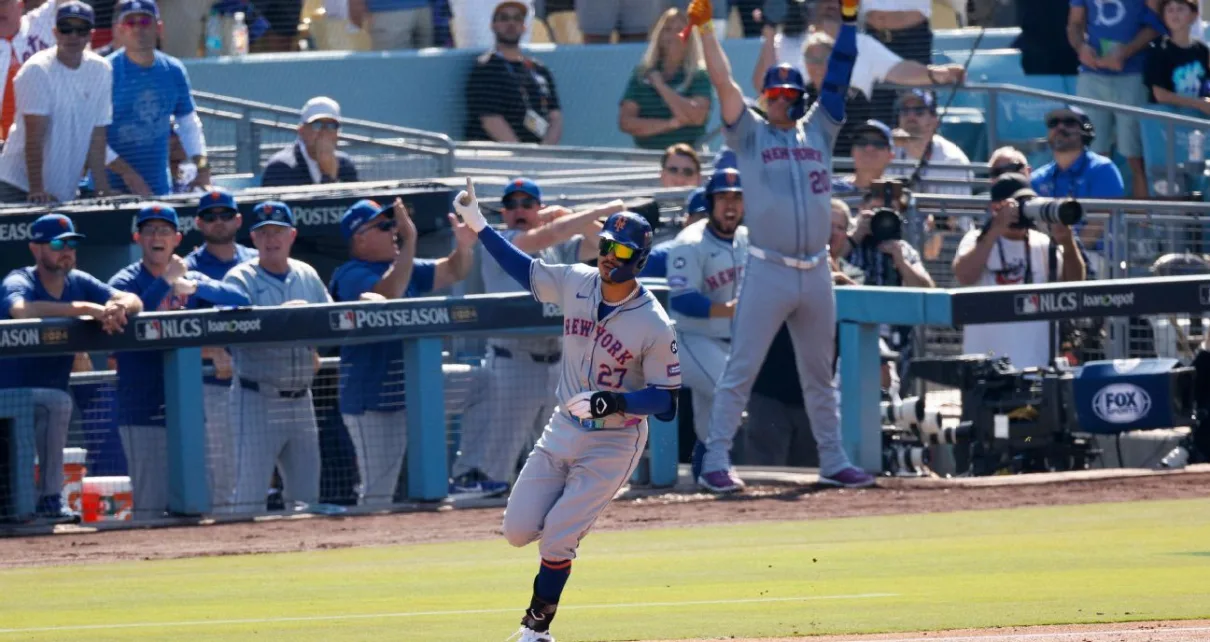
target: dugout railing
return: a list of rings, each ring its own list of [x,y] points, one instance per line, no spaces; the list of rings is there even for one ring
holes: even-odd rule
[[[467,376],[458,395],[485,394],[486,378],[475,374],[481,354],[445,354],[450,337],[558,336],[564,319],[557,307],[542,304],[525,294],[446,297],[272,308],[258,307],[146,313],[132,318],[122,334],[106,335],[94,321],[77,319],[0,321],[0,336],[5,342],[3,357],[92,354],[100,356],[156,350],[163,363],[163,380],[143,384],[163,387],[163,424],[166,430],[168,503],[171,515],[188,516],[208,515],[213,508],[207,478],[207,425],[203,387],[202,346],[254,347],[277,346],[328,346],[324,353],[334,357],[338,346],[398,342],[403,344],[401,364],[406,400],[407,449],[403,485],[410,503],[448,500],[451,452],[448,382],[452,368]],[[32,474],[36,450],[34,404],[28,389],[0,390],[0,426],[7,428],[8,457],[1,467],[9,493],[9,516],[30,515],[36,500]],[[673,485],[677,477],[677,432],[674,424],[653,419],[642,481],[656,487]],[[336,389],[344,367],[330,358],[319,363],[313,391],[318,420],[323,421],[321,405],[334,412]],[[114,395],[114,374],[102,370],[74,376],[73,387],[91,386],[92,400]],[[87,422],[108,421],[106,403],[91,403],[77,394],[75,435],[87,429]],[[238,512],[249,517],[266,512],[262,505]],[[650,286],[663,299],[667,288]],[[531,383],[546,390],[546,380]],[[258,431],[272,426],[244,426]]]

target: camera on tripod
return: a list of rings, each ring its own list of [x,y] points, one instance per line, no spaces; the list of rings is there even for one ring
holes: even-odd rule
[[[921,477],[929,474],[930,457],[928,447],[934,445],[960,445],[969,442],[969,430],[960,425],[960,409],[940,403],[933,397],[925,396],[914,396],[900,399],[896,397],[881,402],[883,461],[883,470],[890,475],[902,477]]]

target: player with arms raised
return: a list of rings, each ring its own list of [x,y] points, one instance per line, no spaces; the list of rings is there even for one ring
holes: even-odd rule
[[[842,23],[816,104],[806,112],[802,75],[786,64],[769,68],[763,84],[768,113],[762,118],[748,108],[711,25],[712,6],[709,0],[693,0],[688,10],[690,24],[699,28],[708,75],[719,97],[727,147],[734,151],[744,182],[744,214],[749,233],[749,255],[735,311],[730,354],[716,390],[700,484],[717,492],[733,492],[743,485],[731,468],[730,451],[743,411],[769,347],[784,322],[792,337],[808,417],[819,449],[821,483],[847,487],[870,486],[874,480],[869,474],[852,466],[842,446],[837,403],[832,381],[836,316],[831,277],[827,259],[831,220],[831,172],[833,144],[845,117],[845,100],[856,54],[857,0],[842,0]]]
[[[652,230],[646,219],[625,210],[609,216],[599,236],[599,266],[548,264],[523,253],[486,224],[468,178],[467,187],[455,200],[455,209],[503,269],[542,302],[561,306],[564,316],[561,370],[556,396],[559,403],[542,436],[530,454],[509,497],[502,528],[507,541],[518,548],[539,539],[541,564],[533,585],[533,596],[516,635],[523,642],[554,642],[549,630],[580,542],[620,488],[630,478],[646,445],[648,414],[667,421],[674,417],[681,374],[672,322],[653,294],[636,282],[652,247]]]

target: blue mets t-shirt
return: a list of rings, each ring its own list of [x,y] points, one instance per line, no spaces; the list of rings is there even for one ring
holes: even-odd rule
[[[342,346],[340,351],[341,371],[339,390],[339,406],[342,414],[360,415],[368,411],[393,412],[405,409],[403,361],[404,354],[401,340],[387,342]],[[340,266],[333,275],[329,287],[333,300],[339,302],[354,302],[359,300],[360,295],[373,289],[393,263],[352,260]],[[432,291],[435,277],[436,260],[415,259],[410,280],[402,298],[414,298]]]

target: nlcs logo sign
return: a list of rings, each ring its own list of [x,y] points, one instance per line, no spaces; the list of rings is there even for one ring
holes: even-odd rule
[[[1134,422],[1147,416],[1149,412],[1152,402],[1147,392],[1136,385],[1123,383],[1108,385],[1097,392],[1092,401],[1094,413],[1101,419],[1107,422],[1117,424],[1125,424]]]
[[[1065,312],[1072,312],[1078,309],[1079,304],[1076,293],[1071,292],[1027,294],[1017,295],[1015,301],[1015,314],[1020,315],[1029,315],[1042,313]]]

